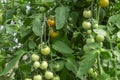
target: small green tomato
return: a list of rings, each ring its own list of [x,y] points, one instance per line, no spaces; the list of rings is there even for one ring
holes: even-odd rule
[[[53,72],[49,71],[46,71],[44,77],[45,75],[45,79],[49,79],[48,80],[53,78]]]
[[[37,61],[35,61],[33,65],[34,68],[36,69],[40,67],[40,63]]]
[[[33,80],[42,80],[42,76],[40,75],[35,75],[33,78]]]
[[[50,50],[49,46],[45,46],[47,47],[43,47],[41,50],[41,53],[44,55],[48,55],[49,54],[51,50]]]
[[[40,66],[41,69],[43,70],[47,69],[48,65],[49,64],[45,61],[42,61],[41,65]]]
[[[34,61],[38,61],[39,60],[39,56],[36,54],[32,54],[31,58],[33,62]]]

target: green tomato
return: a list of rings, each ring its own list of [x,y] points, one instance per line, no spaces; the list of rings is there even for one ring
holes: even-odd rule
[[[86,43],[89,44],[90,43],[94,43],[95,42],[94,38],[88,38],[87,40],[86,38]]]
[[[44,55],[48,55],[50,52],[51,51],[49,47],[47,45],[45,48],[44,46],[41,50],[41,53]]]
[[[45,12],[46,11],[46,7],[41,6],[40,8],[40,12]]]
[[[90,51],[90,48],[86,45],[83,46],[83,51],[88,52],[86,51]]]
[[[99,34],[96,36],[96,41],[101,42],[105,41],[104,40],[104,36]]]
[[[56,76],[51,79],[53,80],[60,80],[60,77],[58,76]]]
[[[91,28],[91,23],[87,21],[85,21],[82,23],[82,27],[86,30]]]
[[[93,27],[93,28],[97,29],[98,28],[98,24],[94,24]]]
[[[33,65],[34,68],[36,69],[40,67],[40,63],[37,61],[35,61]]]
[[[55,69],[59,69],[60,67],[59,63],[58,65],[57,63],[55,66]]]
[[[48,80],[53,78],[53,73],[50,71],[46,71],[44,77],[45,75],[45,79],[49,79]]]
[[[87,30],[87,33],[90,34],[92,33],[92,30]]]
[[[24,80],[33,80],[31,78],[27,78]]]
[[[33,80],[42,80],[42,76],[40,75],[35,75],[33,78]]]
[[[83,16],[86,18],[90,18],[92,15],[91,10],[84,10],[83,12]]]
[[[88,71],[88,72],[89,75],[93,74],[94,70],[93,72],[93,68],[90,68]]]
[[[36,54],[32,54],[31,58],[33,62],[34,61],[38,61],[39,60],[39,56]]]
[[[43,70],[47,69],[48,65],[49,64],[45,61],[42,61],[41,65],[40,66],[41,69]]]

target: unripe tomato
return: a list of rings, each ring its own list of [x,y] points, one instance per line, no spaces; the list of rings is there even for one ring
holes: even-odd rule
[[[87,30],[87,33],[90,34],[92,33],[92,30]]]
[[[45,74],[45,79],[52,79],[53,77],[53,73],[50,71],[46,71]]]
[[[97,35],[96,37],[96,41],[101,42],[105,41],[104,40],[104,36],[102,35]]]
[[[46,47],[41,48],[41,53],[44,55],[48,55],[49,54],[51,50],[50,50],[49,46],[44,46]]]
[[[35,75],[33,78],[33,80],[42,80],[42,76],[40,75]]]
[[[83,46],[83,51],[85,51],[86,52],[90,50],[90,48],[86,45]]]
[[[98,24],[97,23],[93,25],[93,28],[97,29],[98,28]]]
[[[90,18],[92,15],[91,10],[84,10],[83,12],[83,16],[86,18]]]
[[[38,61],[39,60],[39,56],[36,54],[32,54],[31,58],[33,62],[34,61]]]
[[[86,30],[91,28],[91,24],[92,23],[85,21],[82,23],[82,27]]]
[[[31,78],[27,78],[24,80],[33,80]]]
[[[55,65],[55,69],[57,69],[61,67],[59,66],[61,65],[57,64]]]
[[[99,4],[100,4],[101,7],[108,7],[109,5],[109,0],[100,0]]]
[[[93,72],[93,68],[90,68],[88,71],[88,72],[89,75],[93,74],[94,70]]]
[[[41,69],[43,70],[47,69],[48,65],[49,64],[45,61],[42,61],[41,65],[40,66]]]
[[[51,29],[49,32],[50,37],[54,38],[58,36],[59,35],[59,31],[55,31]]]
[[[52,80],[60,80],[60,77],[59,76],[55,76],[55,78],[54,76]]]
[[[47,22],[50,27],[54,27],[55,25],[55,20],[49,19],[48,18]]]
[[[37,61],[35,61],[33,65],[34,68],[36,69],[40,67],[40,63]]]
[[[46,10],[46,8],[42,6],[40,8],[40,12],[45,12]]]
[[[90,43],[94,43],[95,42],[94,38],[88,38],[87,40],[86,38],[86,43],[89,44]]]

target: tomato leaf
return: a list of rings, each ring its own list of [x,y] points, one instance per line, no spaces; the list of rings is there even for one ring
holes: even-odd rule
[[[83,60],[80,62],[78,72],[77,70],[77,75],[75,76],[80,77],[87,73],[87,72],[92,66],[96,60],[97,56],[97,55],[96,51],[91,51],[87,53],[83,56]]]
[[[67,61],[65,65],[67,69],[71,71],[75,74],[77,73],[77,68],[78,66],[75,60],[76,59],[71,58],[67,58]]]
[[[65,24],[68,16],[69,10],[70,10],[69,7],[58,7],[58,9],[57,7],[55,11],[56,13],[56,29],[58,30],[64,27]]]
[[[42,35],[42,21],[41,20],[43,15],[41,14],[37,17],[35,17],[34,21],[33,19],[31,26],[32,24],[32,29],[35,34],[35,35],[40,36]]]
[[[106,36],[106,31],[102,29],[94,29],[93,31],[97,34],[99,34],[105,36]]]
[[[17,51],[14,55],[12,60],[8,62],[8,63],[3,72],[1,74],[0,72],[0,76],[7,74],[15,65],[19,60],[25,52],[26,51],[20,50],[18,51]]]
[[[113,23],[114,24],[120,29],[120,14],[116,14],[116,15],[111,16],[108,21],[109,23]]]
[[[109,75],[104,73],[104,74],[98,76],[98,80],[112,80],[110,76]]]
[[[54,2],[56,0],[44,0],[44,2]]]
[[[32,49],[36,47],[36,43],[35,42],[31,40],[28,44],[28,46],[31,50]]]
[[[59,52],[63,54],[64,55],[65,54],[69,54],[73,53],[73,51],[68,45],[61,41],[56,41],[56,42],[52,44],[53,49],[54,49]]]

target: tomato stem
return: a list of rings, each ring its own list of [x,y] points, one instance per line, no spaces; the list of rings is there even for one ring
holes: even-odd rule
[[[98,59],[97,57],[98,64],[99,74],[101,75],[103,72],[101,64],[100,56],[100,52],[98,52]]]

